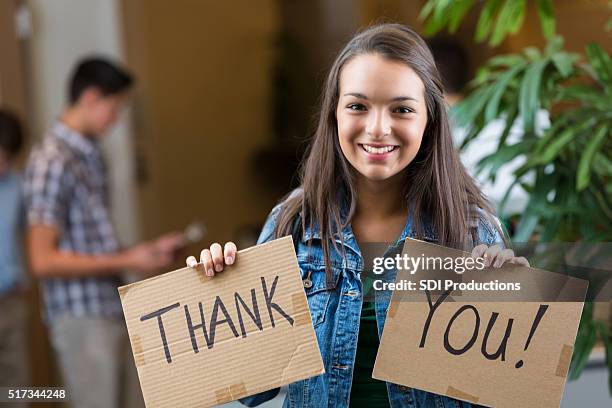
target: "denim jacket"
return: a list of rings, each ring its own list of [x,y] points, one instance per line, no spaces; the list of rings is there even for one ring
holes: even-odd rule
[[[350,225],[343,230],[343,241],[337,238],[338,246],[342,245],[345,255],[340,254],[330,245],[330,259],[333,282],[327,282],[320,234],[317,228],[305,230],[295,242],[297,258],[312,319],[326,374],[289,384],[283,407],[347,407],[349,403],[363,298],[360,276],[364,262]],[[390,383],[386,383],[391,408],[472,408],[474,405],[436,394]],[[501,243],[502,239],[496,228],[488,221],[483,211],[478,209],[478,216],[473,223],[471,236],[467,238],[475,245],[482,243],[488,244]],[[375,307],[379,339],[382,333],[391,296],[391,292],[375,291]],[[258,240],[258,244],[272,239],[281,203],[273,209],[266,222]],[[249,407],[258,405],[275,397],[279,392],[279,388],[244,398],[239,401]],[[394,245],[402,245],[406,237],[417,237],[412,220],[409,216],[399,239]],[[426,241],[436,242],[435,234],[426,222],[424,228]],[[309,252],[308,240],[312,241]]]

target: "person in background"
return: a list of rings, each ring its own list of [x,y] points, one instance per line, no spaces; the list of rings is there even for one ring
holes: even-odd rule
[[[452,106],[463,99],[463,93],[470,79],[470,69],[468,56],[462,45],[458,42],[448,38],[440,38],[430,39],[427,43],[434,57],[434,59],[442,80],[445,92],[445,99],[448,104]]]
[[[27,309],[25,297],[26,281],[22,259],[22,240],[25,226],[21,194],[21,177],[14,168],[14,160],[23,145],[23,132],[18,118],[8,111],[0,110],[0,311],[0,387],[9,386],[29,386],[29,365],[27,349]]]
[[[148,278],[171,265],[184,242],[183,234],[173,233],[126,250],[120,247],[111,221],[106,170],[98,140],[112,127],[125,103],[133,80],[129,74],[109,61],[98,58],[89,58],[80,62],[72,74],[68,90],[69,104],[29,157],[25,178],[24,189],[29,229],[27,245],[33,274],[40,279],[45,308],[44,319],[49,328],[51,343],[56,354],[71,404],[78,408],[99,407],[110,408],[118,406],[121,399],[127,335],[117,288],[121,283],[121,275],[126,269]]]
[[[499,140],[505,124],[505,119],[498,118],[488,123],[479,136],[477,141],[470,144],[461,151],[460,157],[469,174],[474,177],[482,191],[494,206],[498,207],[507,190],[515,180],[514,172],[522,163],[516,160],[503,167],[497,171],[495,181],[488,180],[485,174],[478,174],[478,164],[480,160],[493,153],[498,149]],[[450,38],[441,37],[430,40],[428,44],[432,52],[444,86],[446,102],[451,108],[463,100],[470,77],[470,70],[469,57],[461,43]],[[522,212],[527,205],[528,194],[516,185],[512,190],[503,211],[498,214],[510,232],[514,229],[510,221],[510,216]],[[456,126],[451,121],[453,141],[456,147],[460,147],[466,135],[466,129]],[[520,141],[521,124],[516,122],[507,140],[508,145]],[[546,111],[539,111],[537,121],[545,127],[549,120]]]

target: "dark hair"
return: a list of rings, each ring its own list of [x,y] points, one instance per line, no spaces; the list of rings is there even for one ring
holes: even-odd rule
[[[454,40],[446,38],[434,38],[428,42],[444,85],[445,91],[449,93],[457,93],[462,91],[468,83],[469,75],[468,57],[462,45],[458,42]]]
[[[335,59],[323,88],[321,104],[317,127],[301,170],[301,192],[290,195],[281,207],[274,235],[278,237],[292,234],[295,218],[300,215],[302,229],[319,224],[325,261],[329,267],[330,242],[336,247],[335,236],[342,238],[342,230],[351,220],[355,212],[357,199],[354,178],[350,165],[342,153],[339,142],[336,110],[339,98],[339,81],[342,69],[353,57],[365,54],[376,54],[393,61],[398,61],[405,64],[415,71],[423,82],[427,112],[427,123],[418,153],[405,170],[404,199],[412,212],[417,238],[424,239],[424,219],[430,219],[438,241],[442,245],[458,246],[464,243],[474,222],[480,217],[473,207],[479,207],[487,214],[492,214],[492,209],[472,178],[465,170],[453,145],[445,103],[442,83],[431,52],[421,37],[408,27],[398,24],[381,24],[367,29],[353,37]],[[344,214],[339,198],[348,202],[348,215]]]
[[[92,87],[98,88],[102,94],[106,96],[120,93],[128,89],[133,84],[133,78],[128,72],[117,66],[107,60],[100,58],[87,58],[80,61],[72,74],[69,86],[69,100],[70,104],[76,103],[85,89]]]
[[[0,148],[6,151],[9,156],[15,156],[21,149],[23,145],[23,131],[19,119],[12,113],[5,110],[0,110]]]

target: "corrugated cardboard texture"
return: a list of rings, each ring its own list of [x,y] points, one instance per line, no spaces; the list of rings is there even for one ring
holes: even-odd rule
[[[452,302],[442,301],[431,315],[429,329],[425,329],[431,307],[423,291],[410,294],[395,292],[392,297],[393,313],[389,312],[382,337],[373,374],[375,378],[488,406],[501,407],[559,407],[583,305],[579,302],[545,302],[479,301],[462,301],[460,296],[454,296]],[[458,256],[461,252],[418,241],[408,240],[404,248],[405,254]],[[532,282],[535,287],[545,287],[549,272],[531,268],[514,268],[515,280]],[[510,319],[513,319],[504,351],[495,357],[506,334]],[[478,271],[485,276],[484,280],[495,279],[495,270]],[[407,271],[399,270],[397,279],[408,279]],[[578,279],[581,289],[586,294],[587,282]],[[484,339],[491,321],[493,321],[483,352]],[[431,300],[434,305],[441,295],[432,293]]]
[[[147,407],[194,407],[213,406],[324,373],[324,369],[310,316],[291,237],[287,237],[237,252],[236,264],[227,268],[213,278],[205,278],[202,271],[191,268],[185,268],[119,288],[129,334],[144,397]],[[200,301],[205,323],[206,334],[201,326]],[[259,321],[254,307],[253,294],[259,311]],[[166,341],[166,347],[162,339],[162,326]]]

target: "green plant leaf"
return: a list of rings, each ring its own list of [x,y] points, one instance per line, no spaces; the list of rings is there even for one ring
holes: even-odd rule
[[[481,42],[485,40],[491,31],[493,21],[495,15],[498,11],[501,1],[502,0],[488,0],[483,9],[480,15],[477,25],[475,35],[475,39],[477,42]]]
[[[540,237],[540,240],[544,242],[549,242],[553,240],[557,234],[563,221],[564,221],[563,216],[559,215],[554,215],[544,223],[544,227]]]
[[[427,24],[425,28],[424,33],[426,36],[430,36],[438,32],[445,26],[448,21],[450,15],[452,14],[453,2],[452,0],[437,0],[432,14],[431,14]]]
[[[467,12],[474,4],[475,0],[455,0],[454,7],[449,19],[448,29],[450,33],[455,33],[461,21]]]
[[[517,242],[527,242],[532,235],[534,231],[541,219],[543,214],[546,214],[546,208],[542,208],[547,205],[546,200],[547,193],[554,187],[554,179],[544,173],[543,169],[538,169],[535,173],[535,180],[526,209],[522,215],[513,238]]]
[[[512,34],[516,34],[522,26],[524,19],[526,8],[526,0],[515,0],[513,3],[513,7],[512,14],[509,18],[510,23],[509,27],[508,32]]]
[[[569,77],[573,71],[573,65],[576,59],[573,55],[568,53],[562,52],[557,52],[551,55],[551,59],[556,68],[561,74],[565,78]]]
[[[582,105],[582,108],[586,108],[588,111],[586,116],[595,116],[599,118],[598,120],[608,120],[612,119],[612,112],[610,108],[612,105],[612,92],[602,92],[600,88],[593,85],[572,85],[557,90],[553,98],[555,102],[575,101]]]
[[[419,20],[423,21],[428,18],[428,17],[434,9],[437,3],[437,0],[428,0],[421,10],[418,17]]]
[[[504,165],[511,161],[516,157],[530,151],[535,143],[535,139],[527,139],[512,145],[506,145],[502,146],[494,152],[481,159],[477,164],[477,168],[479,172],[488,167],[490,173],[495,173]]]
[[[608,98],[593,86],[585,85],[572,85],[559,90],[558,97],[559,100],[572,100],[594,104],[599,104],[599,102],[606,103]]]
[[[594,157],[593,166],[597,171],[599,173],[603,175],[608,177],[612,176],[612,161],[605,155],[600,152],[596,152]]]
[[[603,195],[601,191],[597,189],[593,188],[593,186],[589,186],[588,190],[590,191],[595,198],[598,206],[602,213],[607,219],[610,224],[607,225],[612,224],[612,209],[610,208],[609,201]],[[607,221],[602,221],[603,223]]]
[[[526,63],[521,62],[502,74],[492,86],[491,97],[487,104],[485,111],[485,121],[488,122],[497,117],[500,101],[506,90],[506,88],[510,82],[517,74],[519,72],[524,69]]]
[[[516,185],[521,181],[517,178],[515,178],[511,184],[506,190],[502,198],[499,203],[498,208],[498,214],[504,214],[504,210],[508,200],[509,200],[511,192]]]
[[[501,66],[512,67],[525,61],[524,57],[518,54],[504,54],[493,57],[487,61],[486,66],[491,68],[495,68]]]
[[[529,60],[534,61],[540,60],[542,57],[540,50],[535,47],[530,46],[523,49],[523,53]]]
[[[474,121],[477,115],[481,112],[484,107],[485,103],[489,100],[489,96],[492,91],[492,87],[488,86],[477,88],[477,89],[466,98],[451,109],[452,116],[458,125],[463,127],[471,125]]]
[[[561,132],[539,155],[535,158],[534,162],[538,164],[546,164],[552,161],[563,147],[568,143],[575,137],[577,136],[574,128],[568,128]]]
[[[500,10],[496,20],[496,23],[493,29],[489,42],[490,46],[496,46],[500,44],[509,32],[511,32],[517,23],[517,20],[521,20],[521,9],[523,9],[525,5],[525,0],[506,0]],[[520,28],[522,21],[518,21]]]
[[[539,139],[535,147],[534,154],[531,161],[536,164],[543,164],[542,155],[545,150],[555,143],[555,140],[559,139],[565,131],[571,131],[577,134],[588,129],[595,124],[596,118],[592,117],[592,112],[588,109],[578,109],[567,112],[563,115],[552,118],[551,126],[545,130],[544,136]]]
[[[585,302],[583,312],[574,347],[569,373],[568,380],[574,380],[578,378],[588,361],[588,358],[596,342],[597,338],[596,330],[593,324],[592,311],[592,302]]]
[[[581,191],[589,185],[593,158],[595,154],[604,142],[605,138],[610,136],[608,124],[604,123],[599,126],[591,140],[588,143],[581,157],[578,168],[576,190]]]
[[[553,54],[560,51],[561,50],[563,46],[564,40],[562,36],[557,36],[550,38],[547,43],[544,53],[547,57],[549,57]]]
[[[594,222],[581,222],[580,225],[580,229],[581,239],[585,240],[587,242],[591,242],[595,240],[597,236],[597,233]]]
[[[605,85],[610,85],[612,81],[612,61],[609,54],[602,49],[598,44],[594,43],[587,44],[586,51],[589,62],[596,74],[598,81]]]
[[[598,326],[600,332],[600,336],[603,341],[605,349],[605,358],[606,364],[608,368],[608,380],[609,392],[612,397],[612,333],[609,327],[603,322],[599,321]]]
[[[533,132],[536,113],[539,106],[540,83],[543,71],[547,63],[547,60],[539,60],[529,66],[526,71],[519,91],[519,110],[523,122],[525,132]]]
[[[531,236],[540,219],[540,216],[536,214],[530,213],[531,214],[524,215],[521,219],[514,235],[513,240],[516,242],[527,242]]]
[[[553,0],[537,0],[537,8],[543,33],[545,38],[550,38],[554,35],[555,31],[555,22]]]
[[[522,181],[519,182],[519,183],[521,187],[526,192],[529,194],[532,194],[533,192],[533,186]],[[516,178],[519,180],[520,180],[520,178]]]
[[[499,140],[498,145],[498,149],[505,145],[507,138],[510,133],[518,115],[518,110],[516,105],[512,105],[506,111],[507,115],[505,119],[505,127]]]
[[[597,119],[592,117],[580,124],[575,126],[569,126],[563,129],[549,144],[545,146],[541,152],[537,151],[537,155],[535,161],[538,164],[546,164],[553,160],[566,145],[573,139],[579,136],[588,129],[595,125]],[[555,134],[551,135],[555,137]]]

